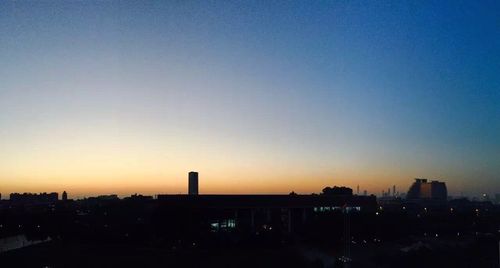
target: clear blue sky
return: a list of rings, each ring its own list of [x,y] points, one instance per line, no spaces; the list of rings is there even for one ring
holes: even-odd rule
[[[157,1],[151,2],[93,1],[7,1],[0,4],[0,192],[66,189],[83,195],[111,191],[110,187],[126,185],[116,191],[173,192],[185,191],[185,174],[192,169],[200,171],[202,192],[259,192],[320,191],[323,186],[344,184],[378,193],[395,183],[404,192],[414,177],[437,178],[446,181],[452,194],[500,193],[500,2],[496,1],[201,1]]]

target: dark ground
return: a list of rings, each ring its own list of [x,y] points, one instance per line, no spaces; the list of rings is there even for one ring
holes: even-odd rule
[[[50,242],[0,254],[0,267],[4,268],[17,267],[163,267],[330,267],[336,261],[331,250],[295,245],[286,245],[270,247],[226,247],[200,248],[196,245],[191,248],[180,249],[136,246],[131,245],[64,243],[57,241]],[[495,239],[470,237],[465,239],[455,240],[444,240],[418,238],[418,244],[425,245],[405,253],[400,250],[404,245],[400,243],[391,242],[373,243],[359,243],[352,246],[352,256],[354,261],[349,267],[416,267],[458,267],[469,268],[482,267],[489,268],[498,267],[498,245]],[[342,267],[340,262],[332,267]]]
[[[17,267],[320,267],[301,258],[299,254],[290,248],[260,249],[218,249],[214,250],[206,249],[195,249],[181,251],[150,248],[135,248],[128,246],[107,245],[103,246],[89,245],[63,244],[56,242],[51,242],[42,245],[38,245],[5,253],[0,256],[0,267],[4,268]]]

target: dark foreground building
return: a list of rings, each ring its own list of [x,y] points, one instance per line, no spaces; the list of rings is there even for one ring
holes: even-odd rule
[[[376,196],[330,195],[302,195],[292,194],[290,195],[158,195],[158,201],[160,206],[169,213],[176,213],[180,211],[187,212],[192,215],[200,215],[204,220],[209,222],[210,227],[214,232],[224,229],[240,229],[254,231],[260,228],[278,228],[286,232],[293,232],[307,222],[312,216],[323,213],[336,211],[361,212],[375,212],[377,207]]]

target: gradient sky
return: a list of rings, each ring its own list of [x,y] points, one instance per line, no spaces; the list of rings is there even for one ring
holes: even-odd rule
[[[59,1],[4,2],[0,3],[0,193],[68,190],[71,197],[110,193],[186,193],[187,171],[200,171],[200,192],[206,193],[312,193],[330,185],[344,185],[378,194],[395,183],[402,192],[407,190],[414,177],[436,178],[446,181],[450,194],[500,193],[500,1],[411,1],[159,1],[155,2]]]

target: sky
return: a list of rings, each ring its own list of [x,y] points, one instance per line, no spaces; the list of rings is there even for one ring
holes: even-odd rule
[[[187,172],[194,170],[200,172],[200,193],[319,193],[324,186],[343,185],[377,194],[393,185],[405,193],[416,176],[446,181],[450,195],[500,192],[500,1],[326,1],[1,1],[0,11],[0,192],[5,195],[11,192],[68,191],[70,198],[115,193],[121,194],[187,193]]]

